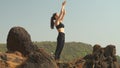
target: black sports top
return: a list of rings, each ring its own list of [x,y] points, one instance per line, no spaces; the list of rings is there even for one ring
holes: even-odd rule
[[[61,23],[55,27],[58,29],[61,28],[64,28],[64,24]]]

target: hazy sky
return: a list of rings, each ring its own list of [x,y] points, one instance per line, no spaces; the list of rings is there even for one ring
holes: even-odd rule
[[[119,51],[120,45],[120,30],[119,32],[120,26],[120,0],[67,0],[66,9],[67,13],[63,22],[65,24],[66,42],[73,41],[82,42],[94,45],[95,44],[99,44],[103,46],[104,47],[107,45],[112,44],[116,45],[117,49],[117,54],[120,55],[120,49]],[[15,26],[20,26],[25,28],[29,33],[31,35],[32,41],[56,41],[57,33],[56,29],[52,30],[50,28],[50,18],[54,12],[59,12],[61,7],[61,4],[63,0],[0,0],[0,43],[6,43],[7,36],[9,29]]]

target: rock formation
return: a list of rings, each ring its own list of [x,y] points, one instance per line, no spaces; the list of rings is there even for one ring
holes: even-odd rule
[[[30,53],[27,60],[19,67],[21,68],[58,68],[55,61],[54,60],[50,55],[43,50],[38,50],[40,51],[32,52]]]
[[[0,53],[0,68],[58,68],[56,63],[52,56],[50,55],[42,49],[40,49],[36,46],[38,45],[34,45],[31,40],[31,38],[28,32],[22,27],[14,27],[10,29],[7,39],[7,47],[8,51],[5,53]]]
[[[22,27],[14,27],[10,29],[7,39],[7,46],[8,52],[20,51],[18,52],[20,52],[25,56],[34,51],[38,49],[38,48],[35,44],[34,46],[31,40],[31,38],[28,32]]]
[[[86,61],[83,67],[84,68],[119,68],[119,65],[117,61],[116,54],[116,49],[114,45],[108,45],[107,47],[103,48],[99,45],[98,44],[94,46],[93,49],[93,53],[85,56],[83,59],[87,60]]]

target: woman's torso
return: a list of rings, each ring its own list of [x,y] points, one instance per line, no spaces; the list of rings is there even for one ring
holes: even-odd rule
[[[60,22],[57,26],[56,24],[56,28],[58,32],[63,32],[64,34],[64,24]]]

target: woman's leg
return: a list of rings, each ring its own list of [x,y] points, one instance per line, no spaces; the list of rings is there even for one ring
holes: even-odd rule
[[[55,59],[59,59],[58,60],[60,59],[60,55],[62,51],[64,45],[65,39],[65,37],[63,33],[62,33],[58,35],[57,41],[57,45],[55,53]]]

